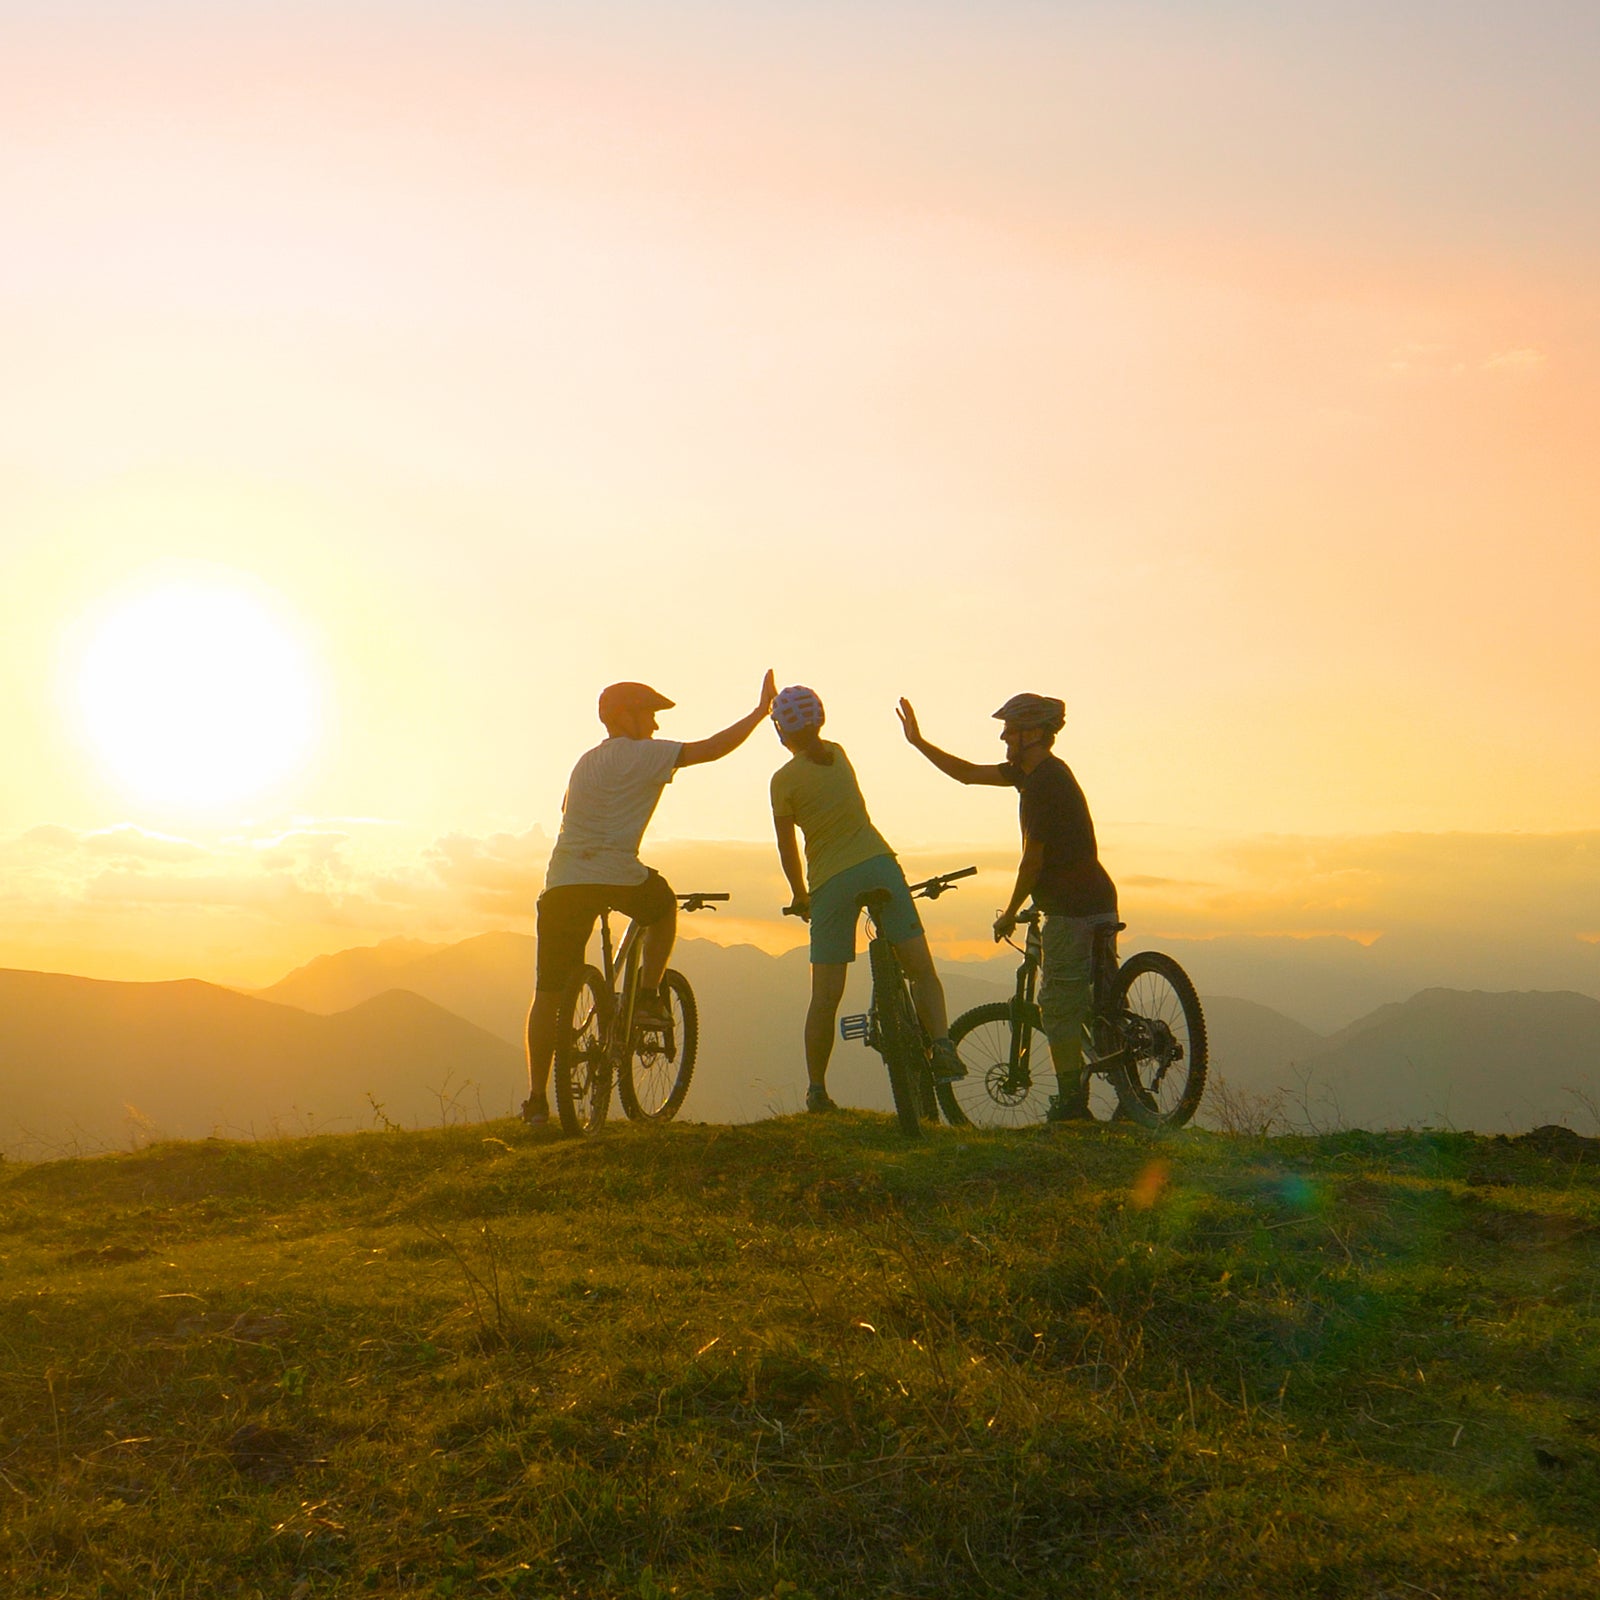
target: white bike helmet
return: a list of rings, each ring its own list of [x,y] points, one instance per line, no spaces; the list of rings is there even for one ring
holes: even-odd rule
[[[774,701],[771,716],[780,732],[792,734],[808,729],[820,728],[824,720],[824,710],[821,700],[813,690],[802,686],[790,686],[779,692]]]

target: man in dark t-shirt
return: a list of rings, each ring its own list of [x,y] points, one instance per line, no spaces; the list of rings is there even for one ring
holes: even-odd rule
[[[923,737],[910,702],[902,698],[897,711],[908,741],[942,772],[962,783],[1015,787],[1019,792],[1023,849],[1011,898],[993,926],[996,941],[1008,937],[1029,897],[1042,913],[1043,960],[1039,1002],[1058,1083],[1048,1114],[1049,1120],[1066,1120],[1089,1115],[1082,1066],[1082,1038],[1091,1003],[1092,955],[1096,926],[1118,920],[1115,886],[1099,861],[1092,820],[1081,789],[1068,766],[1052,753],[1055,736],[1064,724],[1065,708],[1061,699],[1020,693],[996,711],[1008,759],[997,765],[972,764],[933,745]]]

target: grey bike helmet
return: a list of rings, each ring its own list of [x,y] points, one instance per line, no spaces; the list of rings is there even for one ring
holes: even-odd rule
[[[993,715],[995,719],[1023,729],[1032,730],[1036,729],[1054,733],[1063,727],[1065,719],[1065,704],[1061,699],[1029,693],[1021,693],[1010,697]]]

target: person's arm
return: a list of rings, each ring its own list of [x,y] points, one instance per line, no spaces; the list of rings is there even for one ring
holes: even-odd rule
[[[755,709],[730,726],[706,739],[683,744],[675,764],[679,768],[714,761],[729,754],[743,743],[754,729],[769,713],[776,694],[774,674],[769,668],[764,678],[759,701]]]
[[[810,898],[804,874],[796,831],[796,823],[794,817],[774,815],[774,822],[781,865],[792,892],[791,904],[787,909],[809,922]]]
[[[964,784],[1006,786],[1011,781],[999,765],[982,765],[969,762],[937,747],[922,736],[915,712],[909,701],[902,697],[896,708],[907,741],[944,774]]]
[[[1017,914],[1022,910],[1038,879],[1043,864],[1044,844],[1042,840],[1025,839],[1011,898],[1006,908],[995,921],[993,928],[994,939],[998,942],[1008,937],[1015,927]]]

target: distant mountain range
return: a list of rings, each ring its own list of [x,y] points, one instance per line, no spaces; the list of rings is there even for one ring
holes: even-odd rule
[[[524,935],[494,932],[446,946],[397,940],[319,958],[252,996],[201,983],[119,984],[39,973],[0,972],[0,1072],[8,1088],[0,1112],[0,1147],[31,1152],[126,1145],[141,1130],[181,1136],[372,1126],[383,1116],[405,1125],[511,1112],[525,1093],[522,1036],[532,982],[534,940]],[[1568,1120],[1585,1129],[1600,1116],[1600,1000],[1569,992],[1483,992],[1434,988],[1380,1008],[1328,1036],[1251,999],[1205,995],[1213,1078],[1227,1087],[1209,1096],[1200,1119],[1242,1125],[1276,1107],[1277,1127],[1452,1126],[1494,1133]],[[702,1016],[702,1055],[683,1117],[710,1122],[744,1121],[799,1108],[805,1082],[800,1036],[809,984],[804,950],[774,958],[748,945],[723,946],[686,936],[673,957],[697,990]],[[889,1099],[880,1062],[859,1043],[836,1047],[829,1088],[842,1103],[885,1109]],[[1010,992],[1012,965],[1005,961],[941,965],[952,1015]],[[842,1011],[866,1009],[867,963],[856,962]]]
[[[159,1137],[250,1136],[373,1127],[382,1120],[369,1094],[395,1124],[418,1125],[507,1114],[518,1100],[525,1072],[521,1050],[415,993],[395,988],[331,1015],[317,1015],[194,980],[162,983],[117,983],[46,973],[0,969],[0,1148],[35,1156],[121,1147]]]
[[[1498,1131],[1587,1116],[1586,1098],[1600,1107],[1600,1000],[1568,992],[1484,993],[1435,988],[1379,1009],[1327,1036],[1263,1004],[1215,993],[1204,996],[1214,1074],[1236,1095],[1281,1102],[1280,1125],[1359,1126],[1445,1125]],[[802,949],[774,959],[753,948],[682,938],[673,959],[696,987],[704,1020],[703,1064],[684,1114],[711,1121],[743,1120],[797,1106],[805,1076],[799,1040],[809,979]],[[498,932],[446,946],[385,945],[319,958],[263,992],[263,997],[319,1010],[340,1010],[386,987],[402,985],[506,1038],[520,1042],[531,982],[534,942],[529,936]],[[1010,992],[1013,967],[1003,958],[991,963],[941,963],[952,1015]],[[838,1097],[853,1104],[887,1108],[887,1091],[878,1061],[858,1045],[840,1043],[829,1075]],[[866,1008],[865,961],[857,961],[842,1011]]]
[[[775,958],[749,945],[720,946],[707,940],[682,937],[672,960],[694,986],[702,1021],[700,1064],[683,1115],[707,1122],[743,1121],[798,1108],[803,1098],[805,1075],[801,1032],[809,991],[809,967],[803,948]],[[408,989],[520,1047],[533,983],[535,940],[526,934],[490,933],[451,945],[422,947],[401,940],[318,958],[261,992],[259,998],[333,1014],[395,986]],[[881,1063],[860,1044],[839,1044],[829,1075],[835,1097],[853,1105],[887,1110],[891,1103]],[[982,970],[952,965],[943,971],[952,1014],[1008,993]],[[865,959],[856,963],[841,1011],[864,1010],[869,1000]]]

